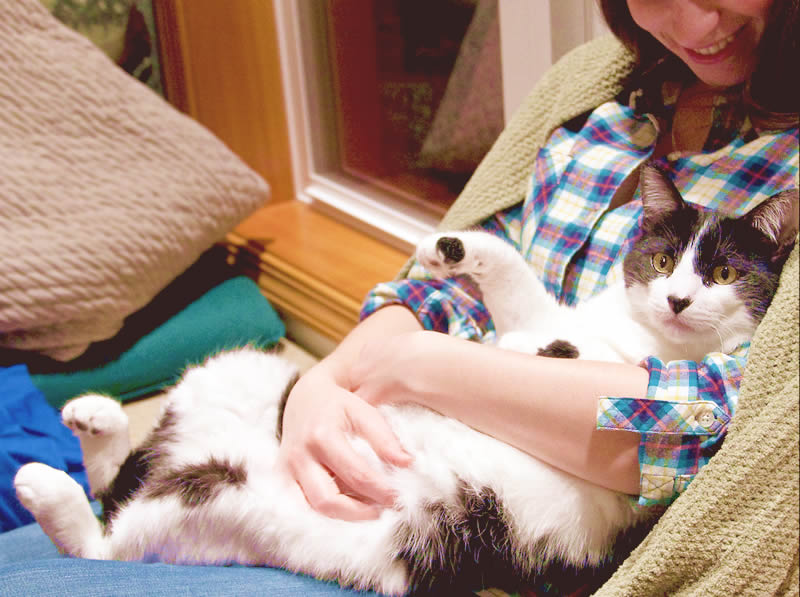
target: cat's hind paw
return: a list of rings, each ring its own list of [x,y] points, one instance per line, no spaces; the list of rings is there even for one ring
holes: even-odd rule
[[[44,464],[35,462],[24,465],[20,468],[14,478],[14,485],[18,499],[38,520],[40,516],[47,517],[62,508],[67,507],[76,500],[81,502],[86,500],[84,493],[80,486],[63,471],[56,469]]]
[[[70,401],[62,408],[62,423],[68,427],[78,436],[111,436],[123,432],[127,434],[128,426],[128,419],[119,402],[108,397],[96,394],[88,394]]]
[[[65,472],[41,463],[29,463],[20,468],[13,479],[18,500],[28,509],[45,532],[62,552],[77,556],[88,557],[97,556],[86,550],[90,540],[96,542],[100,535],[99,524],[92,511],[87,498],[82,487]]]

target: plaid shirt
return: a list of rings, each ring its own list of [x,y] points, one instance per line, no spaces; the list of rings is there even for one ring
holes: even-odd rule
[[[612,196],[626,178],[653,153],[660,125],[652,115],[637,113],[634,108],[615,101],[597,107],[578,131],[565,127],[556,130],[537,156],[526,201],[489,219],[482,227],[515,245],[550,291],[567,305],[583,301],[622,277],[622,260],[640,230],[642,206],[637,190],[632,201],[608,211]],[[653,356],[641,363],[650,373],[647,398],[599,397],[597,428],[640,432],[640,505],[667,504],[675,498],[720,447],[736,405],[748,345],[742,345],[730,354],[712,353],[699,362],[675,361],[666,363]],[[798,186],[798,129],[758,135],[746,118],[731,118],[722,101],[716,110],[711,135],[702,153],[671,154],[658,160],[687,200],[703,208],[740,216],[778,191]],[[418,263],[413,265],[407,279],[377,285],[367,298],[362,309],[362,318],[387,304],[403,304],[416,313],[424,328],[486,343],[495,340],[491,319],[469,279],[433,280]]]

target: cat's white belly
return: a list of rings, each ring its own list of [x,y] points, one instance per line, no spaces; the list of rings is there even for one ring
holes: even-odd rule
[[[421,407],[405,407],[382,406],[381,410],[404,446],[415,459],[409,469],[396,469],[390,473],[398,493],[400,509],[413,514],[432,499],[460,499],[460,491],[464,484],[478,491],[489,487],[505,506],[504,510],[510,518],[509,524],[519,544],[529,546],[547,540],[549,554],[573,562],[597,562],[607,555],[611,539],[621,527],[628,526],[636,516],[626,496],[594,485],[537,460],[517,449],[458,422]]]
[[[139,500],[122,510],[114,521],[111,552],[116,559],[146,559],[158,556],[159,561],[201,564],[242,563],[252,565],[276,565],[319,575],[333,562],[343,571],[356,560],[382,577],[402,578],[396,567],[396,531],[403,523],[415,526],[432,524],[425,515],[427,505],[439,502],[458,504],[465,486],[479,492],[490,488],[501,502],[517,545],[547,544],[546,555],[574,562],[599,562],[606,554],[615,532],[633,522],[634,514],[626,497],[588,483],[535,460],[520,451],[461,424],[420,407],[381,406],[382,411],[414,461],[409,468],[387,469],[398,498],[396,508],[386,510],[378,520],[354,523],[330,519],[312,510],[297,487],[283,478],[274,466],[278,448],[273,429],[249,430],[250,421],[242,420],[239,425],[208,428],[210,421],[231,421],[227,409],[205,410],[200,417],[186,416],[176,434],[191,429],[193,435],[205,427],[206,451],[187,441],[182,447],[181,461],[201,461],[213,452],[244,463],[249,478],[245,486],[225,488],[213,502],[194,512],[174,496],[157,500]],[[353,445],[377,467],[384,467],[363,440],[353,439]],[[142,526],[144,521],[157,521],[154,526]]]

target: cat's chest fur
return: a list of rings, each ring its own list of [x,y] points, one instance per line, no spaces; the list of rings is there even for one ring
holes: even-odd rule
[[[501,332],[497,340],[500,347],[546,356],[561,357],[577,357],[590,360],[636,363],[650,355],[657,354],[666,360],[691,358],[699,359],[708,352],[710,342],[696,342],[691,347],[683,343],[670,342],[659,330],[644,324],[629,301],[628,293],[623,282],[619,281],[574,307],[552,303],[546,317],[536,316],[522,319],[519,329]],[[570,346],[574,347],[574,353],[570,353]]]

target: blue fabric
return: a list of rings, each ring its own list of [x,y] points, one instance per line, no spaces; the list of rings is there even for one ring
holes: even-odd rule
[[[8,368],[0,368],[0,533],[34,521],[32,517],[18,502],[13,487],[13,477],[21,466],[30,462],[41,462],[67,472],[88,492],[88,479],[82,463],[82,455],[78,439],[61,423],[59,414],[46,400],[43,394],[32,384],[26,365],[18,365]]]
[[[179,566],[111,561],[86,560],[62,558],[20,563],[0,567],[0,593],[5,597],[51,597],[55,595],[118,597],[220,597],[253,596],[266,595],[273,597],[356,597],[376,594],[341,589],[337,584],[321,582],[305,576],[292,574],[283,570],[267,568]]]
[[[376,593],[345,590],[335,584],[318,581],[303,575],[296,575],[279,569],[242,567],[180,566],[150,563],[86,560],[60,556],[54,546],[38,525],[31,524],[0,535],[0,594],[4,597],[31,597],[60,595],[81,596],[147,597],[174,596],[200,597],[205,596],[237,596],[266,595],[277,597],[328,597],[375,597]],[[99,506],[94,502],[95,513],[99,512]]]

